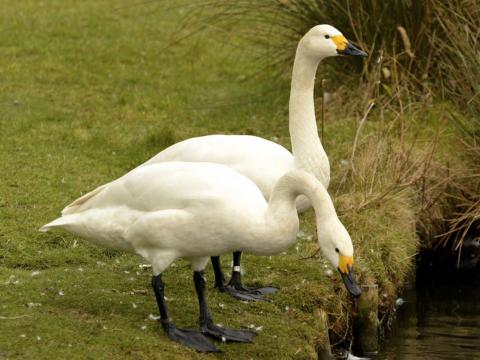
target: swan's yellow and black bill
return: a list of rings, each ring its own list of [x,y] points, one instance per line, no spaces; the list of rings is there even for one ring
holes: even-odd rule
[[[337,53],[342,55],[359,56],[366,57],[367,53],[363,51],[354,45],[349,41],[342,35],[336,35],[338,36],[333,36],[332,39],[335,44],[337,48]]]
[[[346,288],[353,297],[359,297],[361,294],[361,290],[357,284],[356,281],[353,269],[353,257],[346,256],[340,255],[338,269],[342,277],[342,279]]]

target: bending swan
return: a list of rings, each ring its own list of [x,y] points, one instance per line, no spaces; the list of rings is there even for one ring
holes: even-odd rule
[[[296,198],[300,195],[306,196],[311,202],[315,210],[319,245],[327,259],[342,273],[351,292],[359,296],[360,291],[353,278],[353,248],[350,236],[338,218],[328,193],[312,174],[301,171],[293,171],[282,176],[275,186],[268,204],[255,183],[231,169],[222,165],[209,163],[168,162],[138,168],[118,179],[97,189],[94,194],[77,205],[75,210],[43,226],[39,231],[47,231],[52,228],[62,228],[101,246],[132,252],[141,256],[152,264],[153,274],[152,283],[160,313],[162,327],[171,339],[201,351],[217,351],[216,347],[205,338],[203,334],[222,340],[250,342],[254,334],[248,331],[227,329],[215,325],[209,311],[205,294],[205,281],[204,269],[210,256],[239,250],[261,255],[273,255],[285,250],[295,241],[299,223],[296,206]],[[191,262],[200,309],[200,332],[176,328],[170,321],[165,303],[162,273],[176,258],[184,258]]]

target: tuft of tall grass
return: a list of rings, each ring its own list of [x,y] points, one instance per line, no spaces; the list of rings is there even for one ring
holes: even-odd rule
[[[314,25],[328,23],[338,28],[348,37],[370,53],[370,57],[363,67],[357,62],[335,62],[334,66],[345,66],[362,73],[369,79],[368,73],[376,66],[377,54],[382,53],[383,92],[390,97],[397,97],[400,102],[405,97],[428,97],[435,95],[454,101],[470,112],[480,116],[480,0],[436,0],[422,1],[388,0],[357,1],[345,0],[243,0],[232,2],[211,0],[204,3],[204,8],[208,8],[208,15],[201,17],[203,22],[217,25],[223,23],[233,30],[238,22],[249,23],[248,27],[242,26],[242,34],[263,46],[270,70],[275,73],[283,73],[289,68],[295,53],[294,49],[300,37]]]

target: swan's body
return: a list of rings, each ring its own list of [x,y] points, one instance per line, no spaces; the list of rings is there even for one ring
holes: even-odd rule
[[[261,192],[253,182],[229,168],[218,164],[202,163],[167,162],[138,168],[124,176],[100,188],[95,195],[76,208],[46,227],[62,227],[101,246],[137,253],[148,258],[153,263],[157,262],[151,256],[152,251],[162,258],[192,258],[218,255],[237,250],[244,250],[261,255],[274,254],[284,249],[283,243],[273,231],[270,239],[260,239],[264,234],[262,228],[268,226],[262,217],[268,206]],[[298,221],[289,225],[288,234],[295,238]],[[164,266],[154,265],[157,273],[164,271]]]
[[[161,278],[162,273],[176,258],[185,258],[191,262],[194,273],[194,280],[200,305],[200,323],[202,332],[218,338],[235,341],[250,342],[253,335],[249,332],[222,328],[215,325],[209,312],[205,294],[205,279],[203,271],[210,256],[239,250],[261,255],[273,255],[286,249],[295,241],[299,223],[296,207],[296,198],[300,195],[307,196],[315,208],[320,248],[330,262],[352,281],[353,246],[349,235],[339,220],[327,192],[314,176],[302,171],[289,172],[278,180],[268,204],[254,182],[226,166],[210,163],[167,162],[137,168],[124,176],[91,192],[89,196],[80,198],[65,210],[64,215],[39,229],[45,232],[52,228],[63,228],[96,244],[115,249],[137,253],[151,263],[154,275],[152,281],[164,329],[171,338],[202,351],[218,350],[199,333],[178,329],[170,322],[164,298],[164,285]],[[358,295],[359,291],[357,286],[354,293]]]
[[[278,182],[276,194],[272,197],[269,205],[255,183],[228,167],[212,163],[166,162],[137,168],[126,175],[95,190],[95,194],[66,214],[41,229],[47,230],[53,227],[60,227],[87,239],[98,245],[137,253],[153,263],[155,273],[160,273],[176,258],[194,259],[239,250],[259,255],[272,255],[283,251],[295,241],[298,228],[298,217],[295,205],[296,195],[307,195],[317,201],[317,212],[322,214],[322,223],[330,219],[336,219],[339,231],[343,231],[327,192],[313,177],[304,172],[293,172],[286,175]],[[346,256],[352,256],[351,245],[346,251]]]

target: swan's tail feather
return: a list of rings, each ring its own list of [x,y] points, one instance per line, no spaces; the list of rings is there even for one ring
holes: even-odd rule
[[[62,215],[66,215],[75,213],[79,211],[82,205],[102,191],[108,184],[103,184],[105,185],[100,186],[77,199],[70,204],[65,207],[62,211]]]
[[[58,218],[51,222],[42,226],[39,230],[41,232],[46,232],[53,228],[62,227],[64,227],[71,224],[72,222],[70,218],[70,216],[63,216],[59,218]]]

